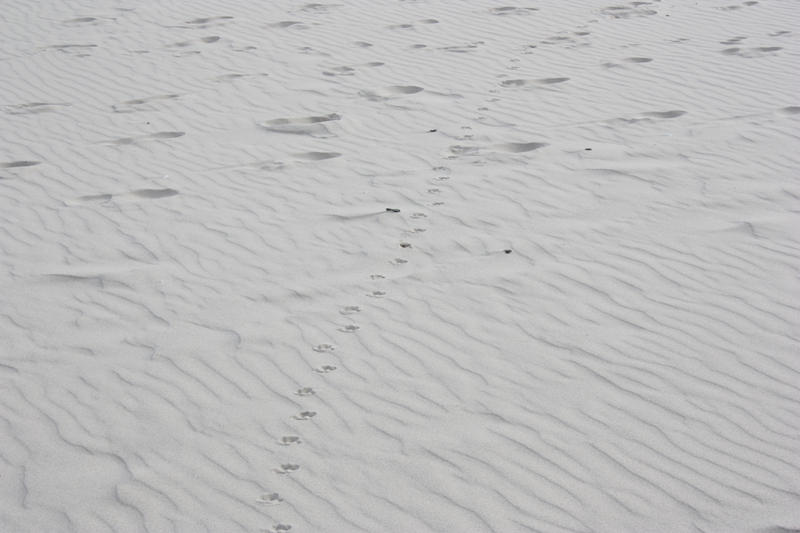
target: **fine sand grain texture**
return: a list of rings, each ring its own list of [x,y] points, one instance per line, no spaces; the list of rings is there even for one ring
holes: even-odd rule
[[[800,530],[800,13],[796,0],[670,0],[614,3],[609,0],[541,0],[507,4],[485,0],[340,0],[335,3],[229,0],[0,2],[0,532],[180,532],[444,533],[589,532],[784,533]]]

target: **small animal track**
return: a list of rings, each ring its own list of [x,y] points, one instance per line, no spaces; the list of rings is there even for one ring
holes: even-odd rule
[[[298,471],[300,469],[300,465],[291,463],[281,464],[280,468],[276,469],[275,472],[283,475]]]
[[[312,349],[317,352],[322,353],[332,352],[335,351],[335,346],[330,344],[325,343],[314,346]]]
[[[278,493],[272,492],[274,493],[265,493],[260,496],[256,500],[257,503],[272,505],[276,505],[284,501]]]

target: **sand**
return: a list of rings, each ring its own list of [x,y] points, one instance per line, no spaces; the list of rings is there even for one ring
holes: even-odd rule
[[[800,529],[800,125],[798,5],[792,0],[670,0],[613,4],[607,0],[542,0],[510,5],[486,0],[345,0],[323,5],[274,0],[1,2],[0,21],[0,532],[622,532],[785,533]]]

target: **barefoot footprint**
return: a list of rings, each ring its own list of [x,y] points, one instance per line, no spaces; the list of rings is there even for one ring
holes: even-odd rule
[[[280,441],[280,444],[286,446],[294,444],[299,444],[303,441],[297,436],[283,436]]]
[[[381,298],[386,295],[386,292],[378,290],[374,291],[366,295],[368,296],[376,298]]]
[[[309,387],[303,387],[298,389],[295,393],[296,395],[301,396],[311,396],[315,394],[315,390],[313,388]]]
[[[333,371],[336,370],[336,367],[331,365],[324,365],[314,369],[315,372],[322,374],[328,373]]]
[[[361,328],[357,325],[351,324],[350,325],[346,325],[341,328],[339,328],[339,331],[350,333],[357,331],[357,330]]]
[[[304,411],[292,417],[296,420],[309,420],[314,417],[317,413],[313,411]]]

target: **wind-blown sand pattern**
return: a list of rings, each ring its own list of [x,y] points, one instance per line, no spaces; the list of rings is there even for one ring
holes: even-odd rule
[[[0,532],[714,532],[786,533],[800,530],[800,114],[797,3],[790,0],[539,1],[510,4],[481,0],[349,0],[320,4],[231,0],[113,1],[2,2],[0,29]]]

